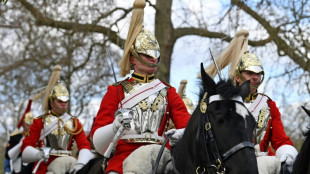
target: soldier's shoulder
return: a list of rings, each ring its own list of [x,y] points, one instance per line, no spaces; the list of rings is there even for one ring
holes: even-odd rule
[[[272,100],[269,96],[263,93],[257,93],[259,94],[266,97],[270,100]]]
[[[128,81],[129,77],[127,77],[127,78],[121,81],[116,82],[110,85],[111,86],[118,86],[124,82],[124,81]]]

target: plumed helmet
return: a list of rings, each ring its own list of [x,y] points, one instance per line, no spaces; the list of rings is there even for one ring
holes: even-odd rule
[[[67,102],[69,99],[70,98],[69,93],[66,87],[62,84],[61,84],[59,80],[58,80],[57,84],[54,86],[50,93],[50,99],[58,99],[64,102]]]
[[[137,59],[143,64],[149,67],[155,67],[159,64],[152,64],[146,61],[139,56],[139,53],[147,55],[156,59],[159,59],[160,55],[160,51],[159,44],[157,40],[153,34],[149,31],[143,28],[144,13],[144,9],[146,5],[145,0],[135,0],[133,5],[134,7],[130,24],[126,40],[125,42],[123,55],[119,63],[119,67],[121,76],[125,77],[129,73],[132,68],[130,61],[130,56],[133,55]]]
[[[195,108],[194,107],[192,100],[187,97],[186,97],[182,98],[182,99],[189,113],[192,114]]]
[[[25,123],[29,125],[32,123],[33,117],[32,113],[30,112],[31,110],[32,101],[34,100],[30,99],[29,98],[28,103],[23,115],[18,123],[17,128],[20,129],[18,128],[22,127],[23,123]],[[30,113],[31,115],[28,114]]]
[[[187,97],[186,96],[185,90],[186,91],[187,80],[181,80],[179,90],[178,88],[178,93],[179,95],[182,99],[189,113],[190,113],[191,115],[194,110],[194,106],[192,100]]]
[[[49,102],[53,100],[54,99],[58,99],[64,102],[68,101],[69,99],[69,93],[67,89],[64,85],[60,83],[59,77],[62,70],[61,66],[57,65],[55,66],[54,66],[52,74],[49,80],[48,84],[46,88],[45,96],[43,100],[43,104],[44,112],[47,113],[48,113],[50,109]]]
[[[262,64],[259,58],[254,54],[247,51],[241,56],[241,57],[236,69],[237,72],[241,73],[243,71],[251,71],[257,73],[264,72]]]
[[[160,56],[160,48],[157,40],[153,34],[149,31],[145,29],[142,29],[139,33],[136,39],[134,44],[132,46],[131,50],[130,50],[133,55],[134,55],[138,53],[144,54],[156,59],[158,59]]]

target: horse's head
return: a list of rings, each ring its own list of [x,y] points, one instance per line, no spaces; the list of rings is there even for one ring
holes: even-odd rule
[[[253,138],[253,133],[256,123],[254,118],[245,106],[243,100],[248,96],[250,89],[250,85],[248,81],[238,87],[234,86],[231,80],[221,81],[216,84],[212,78],[205,72],[202,64],[201,63],[202,86],[199,102],[189,122],[182,139],[177,146],[176,149],[183,150],[182,155],[176,155],[176,167],[182,174],[181,170],[186,170],[186,173],[193,173],[194,170],[197,173],[202,173],[205,169],[210,173],[222,172],[244,174],[249,173],[254,174],[258,173],[256,157],[252,142]],[[187,150],[183,146],[188,146],[187,148],[189,152],[184,152]],[[191,161],[187,159],[184,158],[191,158]],[[189,165],[191,169],[187,169]]]
[[[248,81],[237,87],[234,86],[231,80],[224,81],[222,80],[216,84],[212,78],[211,78],[205,73],[203,65],[201,64],[202,83],[203,87],[200,97],[200,120],[204,120],[204,131],[207,135],[206,142],[208,145],[208,134],[213,134],[215,142],[213,146],[217,146],[219,155],[228,173],[257,173],[256,160],[255,153],[252,142],[253,140],[253,133],[256,123],[254,118],[245,106],[243,101],[248,95],[250,91],[250,82]],[[238,165],[241,168],[237,168]]]

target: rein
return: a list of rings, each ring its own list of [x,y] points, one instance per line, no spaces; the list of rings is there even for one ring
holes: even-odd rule
[[[254,144],[248,141],[245,141],[238,144],[234,146],[227,151],[221,155],[219,152],[218,147],[216,142],[211,128],[211,124],[207,110],[207,103],[209,104],[215,101],[219,101],[224,100],[219,96],[221,95],[214,95],[209,97],[209,102],[207,96],[207,92],[206,92],[203,97],[200,103],[200,118],[203,118],[202,119],[198,125],[198,128],[196,136],[196,143],[197,147],[196,148],[197,154],[202,154],[199,150],[200,138],[200,133],[202,130],[204,138],[203,141],[204,141],[206,158],[205,160],[206,166],[202,161],[202,159],[198,158],[199,165],[196,169],[197,174],[201,173],[202,174],[206,173],[206,169],[204,166],[208,167],[207,168],[207,173],[211,172],[219,174],[223,174],[227,171],[224,165],[224,161],[234,154],[236,152],[240,150],[245,147],[249,147],[254,148]],[[230,99],[233,100],[243,103],[241,97],[237,97]],[[215,162],[211,162],[211,157],[213,157],[214,161]]]

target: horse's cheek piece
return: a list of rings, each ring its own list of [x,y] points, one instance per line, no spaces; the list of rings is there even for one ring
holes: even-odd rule
[[[207,105],[205,101],[206,98],[208,93],[206,92],[205,92],[203,97],[200,103],[200,109],[201,113],[204,113],[202,114],[206,113],[207,107]]]

